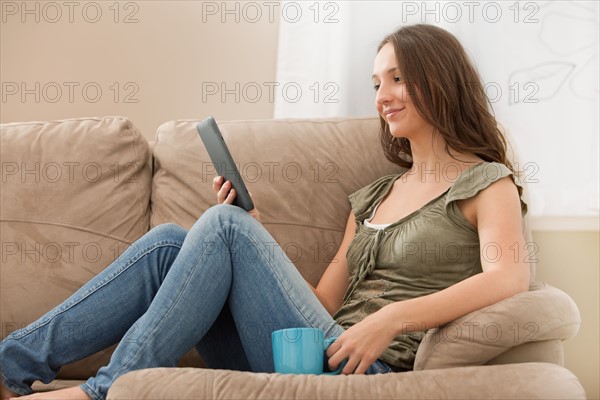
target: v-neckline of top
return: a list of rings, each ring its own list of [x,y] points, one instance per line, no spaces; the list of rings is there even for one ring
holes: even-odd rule
[[[468,168],[464,169],[456,180],[451,186],[442,193],[429,201],[422,206],[403,217],[391,223],[379,223],[375,225],[388,225],[381,230],[387,230],[390,228],[400,225],[405,222],[418,216],[426,211],[438,201],[442,198],[447,195],[450,190],[461,180],[464,174],[486,163],[486,161],[483,161]],[[409,170],[405,170],[390,181],[380,197],[377,200],[372,207],[369,207],[371,218],[375,217],[373,211],[377,209],[384,199],[387,197],[396,181],[402,177]],[[378,230],[375,228],[369,228],[371,229]]]

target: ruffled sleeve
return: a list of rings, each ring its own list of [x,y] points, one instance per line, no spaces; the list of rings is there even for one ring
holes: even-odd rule
[[[350,204],[357,221],[364,221],[364,219],[368,218],[375,205],[389,192],[390,187],[399,175],[395,174],[393,175],[389,175],[382,177],[370,184],[349,195]]]
[[[523,199],[523,188],[520,182],[504,164],[493,162],[484,162],[463,172],[461,176],[450,189],[446,198],[446,209],[449,216],[454,220],[462,225],[467,224],[456,205],[456,200],[464,200],[473,197],[481,191],[488,187],[493,183],[505,177],[510,176],[517,187],[520,199],[522,216],[527,213],[527,205]]]

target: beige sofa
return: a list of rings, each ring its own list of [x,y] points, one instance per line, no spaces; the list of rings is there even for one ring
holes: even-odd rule
[[[210,184],[215,172],[195,130],[196,120],[174,121],[159,126],[155,142],[149,143],[128,119],[119,116],[58,121],[4,124],[1,128],[1,155],[2,175],[0,220],[2,251],[0,310],[2,337],[30,322],[58,304],[117,257],[127,246],[155,225],[173,221],[187,228],[216,200]],[[134,371],[119,378],[108,393],[110,399],[287,398],[395,398],[586,398],[578,379],[563,367],[563,341],[576,335],[580,322],[578,310],[571,298],[560,290],[532,281],[531,290],[470,314],[428,333],[418,350],[415,371],[374,376],[296,376],[205,369],[192,351],[181,360],[181,368]],[[339,245],[349,210],[347,195],[383,175],[399,171],[382,156],[378,136],[377,118],[325,120],[276,120],[220,122],[219,124],[262,215],[263,222],[309,282],[316,283]],[[107,362],[111,348],[64,368],[53,383],[35,386],[37,391],[77,384]],[[93,326],[65,327],[65,334],[89,335],[91,341],[96,333]]]

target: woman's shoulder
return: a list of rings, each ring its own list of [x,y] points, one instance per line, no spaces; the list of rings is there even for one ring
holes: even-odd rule
[[[527,210],[527,206],[523,199],[523,188],[519,181],[517,176],[504,164],[496,162],[482,162],[463,171],[460,177],[451,188],[446,199],[446,204],[459,200],[464,200],[472,198],[484,190],[489,194],[502,197],[506,195],[511,190],[517,189],[521,205],[522,213],[525,214]]]
[[[358,218],[363,214],[369,211],[379,198],[383,197],[389,190],[391,186],[398,177],[402,175],[403,171],[397,174],[386,175],[379,178],[373,182],[365,186],[349,195],[349,198],[354,215]]]

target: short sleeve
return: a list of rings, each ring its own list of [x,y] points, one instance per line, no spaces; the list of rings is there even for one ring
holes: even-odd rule
[[[388,193],[390,187],[399,176],[396,174],[394,175],[388,175],[380,178],[374,182],[349,195],[349,199],[353,213],[358,221],[362,221],[367,218],[378,201]]]
[[[523,199],[523,188],[519,181],[515,177],[508,167],[503,164],[494,162],[484,162],[473,167],[465,171],[449,191],[446,201],[446,210],[452,209],[451,204],[459,200],[469,199],[495,182],[505,177],[510,176],[517,187],[520,199],[522,216],[527,213],[527,205]]]

